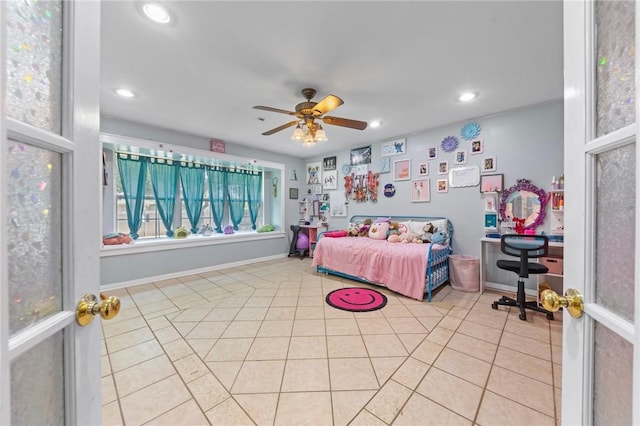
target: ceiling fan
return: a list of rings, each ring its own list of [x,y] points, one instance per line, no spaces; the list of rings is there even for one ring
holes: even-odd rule
[[[338,107],[344,103],[342,99],[334,95],[330,94],[317,103],[310,100],[316,95],[316,90],[312,88],[305,88],[300,92],[307,100],[296,105],[295,112],[266,106],[253,106],[254,109],[262,110],[281,113],[298,117],[297,119],[262,133],[262,135],[271,135],[278,132],[295,125],[301,126],[306,126],[308,132],[315,140],[317,131],[322,130],[321,125],[314,120],[321,120],[324,124],[333,125],[361,130],[367,129],[367,122],[331,116],[323,115]]]

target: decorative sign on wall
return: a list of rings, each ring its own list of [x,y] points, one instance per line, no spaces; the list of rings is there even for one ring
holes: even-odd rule
[[[404,138],[394,140],[381,143],[381,156],[389,156],[405,154],[406,152],[406,139]]]
[[[480,181],[480,172],[478,166],[474,166],[451,168],[449,175],[449,186],[454,187],[460,187],[475,186],[479,185]]]
[[[391,159],[388,157],[382,157],[380,160],[380,173],[390,173],[391,169]]]
[[[220,153],[225,153],[225,145],[224,141],[215,139],[211,139],[210,142],[210,151]]]

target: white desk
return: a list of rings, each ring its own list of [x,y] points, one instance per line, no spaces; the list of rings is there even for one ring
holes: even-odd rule
[[[487,269],[492,268],[497,268],[496,264],[487,265],[487,254],[490,246],[497,247],[499,252],[500,242],[500,238],[491,238],[485,237],[481,239],[480,275],[480,292],[483,293],[486,288],[496,289],[502,291],[515,292],[516,282],[515,278],[508,283],[502,283],[487,281]],[[562,242],[555,242],[550,241],[549,244],[550,249],[549,250],[551,255],[562,255],[564,243]],[[537,291],[529,289],[526,289],[526,294],[537,297]],[[562,275],[554,274],[544,274],[548,276],[562,278]]]

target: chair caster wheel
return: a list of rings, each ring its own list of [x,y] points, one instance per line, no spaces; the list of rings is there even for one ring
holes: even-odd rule
[[[550,320],[554,320],[554,316],[553,313],[547,313],[546,316],[547,319]]]
[[[493,302],[491,306],[492,306],[492,309],[497,310],[498,310],[498,304],[495,302]]]
[[[526,314],[522,313],[519,314],[519,319],[525,321],[526,319]]]

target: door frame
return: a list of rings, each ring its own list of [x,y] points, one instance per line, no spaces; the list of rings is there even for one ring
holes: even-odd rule
[[[70,424],[99,424],[101,417],[101,367],[100,321],[95,321],[87,327],[79,327],[74,320],[76,302],[86,293],[97,294],[99,290],[100,242],[101,165],[99,144],[100,36],[100,3],[63,1],[63,51],[61,97],[62,136],[55,135],[6,117],[6,110],[0,110],[0,165],[7,164],[6,144],[9,138],[37,145],[61,153],[63,172],[62,192],[63,272],[62,311],[45,320],[10,340],[8,322],[8,308],[0,305],[0,424],[11,424],[11,359],[59,330],[63,330],[64,337],[65,399],[65,423]],[[3,243],[0,247],[0,300],[8,301],[7,247]],[[0,4],[0,52],[6,53],[6,3]],[[8,220],[6,191],[0,190],[0,223],[6,224]],[[0,167],[0,189],[7,187],[8,181],[7,167]],[[0,87],[0,99],[6,99],[6,82],[3,78]],[[7,241],[7,226],[0,226],[0,241]],[[4,60],[0,64],[0,73],[5,76],[6,66]]]
[[[595,200],[594,196],[595,154],[627,143],[637,138],[640,113],[637,89],[640,85],[640,75],[636,69],[635,77],[636,97],[636,114],[635,123],[604,136],[595,139],[594,109],[595,81],[595,47],[593,2],[565,0],[563,12],[564,52],[564,112],[565,116],[564,143],[565,191],[571,197],[565,208],[565,223],[578,225],[574,228],[568,225],[565,231],[565,288],[575,288],[583,295],[585,315],[577,320],[565,314],[563,324],[562,409],[561,419],[563,424],[593,424],[592,408],[593,376],[593,341],[594,321],[598,321],[633,344],[633,401],[640,397],[640,309],[640,262],[635,259],[635,313],[634,324],[621,320],[595,303],[595,269],[591,261],[595,248],[594,210]],[[635,252],[640,254],[640,201],[636,190],[635,233]],[[637,4],[635,9],[636,41],[640,32],[640,8]],[[633,404],[632,418],[636,425],[640,421],[640,404]],[[636,143],[636,171],[640,163],[640,152]],[[640,52],[636,49],[636,68],[640,63]],[[640,187],[640,173],[636,173],[636,189]]]

